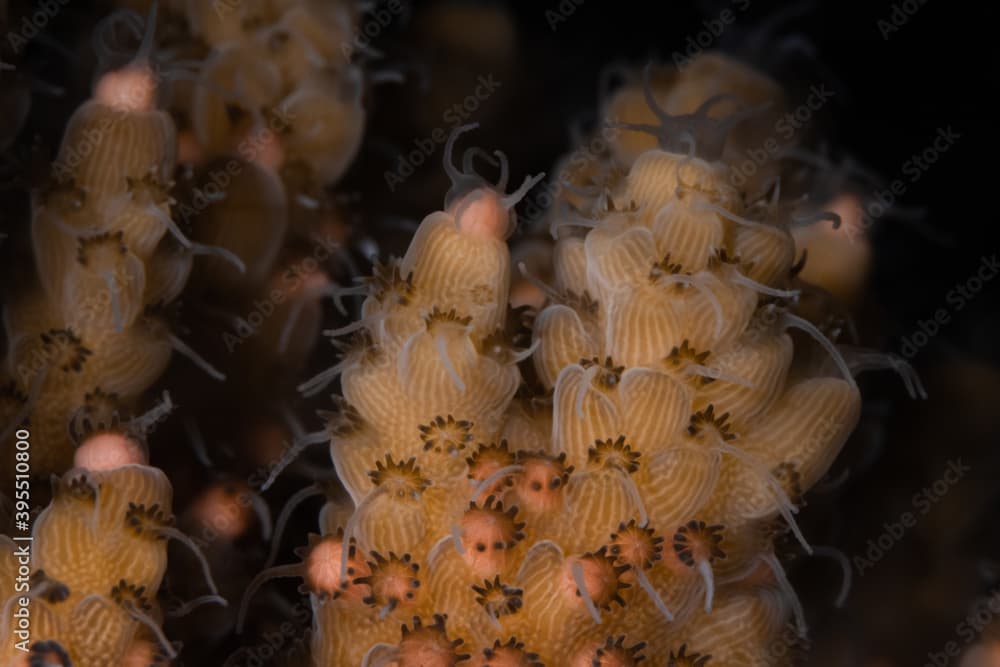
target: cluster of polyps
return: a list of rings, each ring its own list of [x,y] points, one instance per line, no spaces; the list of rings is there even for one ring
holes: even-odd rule
[[[159,628],[163,617],[156,597],[167,566],[167,539],[179,539],[197,552],[192,541],[171,525],[172,487],[163,472],[147,464],[142,446],[125,435],[106,433],[89,437],[76,451],[73,468],[60,478],[53,477],[53,501],[34,521],[29,591],[14,593],[13,580],[19,566],[13,541],[0,536],[0,583],[6,584],[0,634],[0,663],[6,667],[31,667],[36,665],[105,667],[109,665],[139,667],[166,664],[177,652]],[[30,643],[21,647],[14,632],[18,619],[12,614],[18,596],[29,597]],[[193,603],[220,602],[206,566],[205,571],[211,593]]]
[[[298,0],[291,2],[187,2],[182,13],[195,38],[212,48],[204,55],[196,43],[179,43],[172,48],[203,55],[193,85],[181,81],[174,88],[174,104],[186,121],[181,132],[182,157],[204,169],[194,180],[211,205],[192,199],[199,239],[231,249],[247,263],[248,275],[242,282],[261,283],[282,244],[287,225],[303,234],[315,230],[317,219],[330,212],[325,189],[339,179],[355,156],[362,140],[365,116],[361,101],[364,88],[361,69],[345,57],[342,46],[348,43],[361,15],[357,3],[347,0]],[[214,271],[213,284],[233,277]]]
[[[548,303],[535,317],[531,348],[516,349],[519,322],[507,322],[509,209],[524,191],[503,196],[508,171],[504,155],[467,150],[460,173],[450,164],[457,131],[446,148],[446,168],[454,183],[444,210],[425,217],[404,259],[376,267],[358,323],[329,333],[355,336],[341,363],[309,384],[315,391],[342,373],[341,415],[329,423],[333,462],[354,506],[328,505],[301,562],[259,576],[302,576],[313,601],[315,665],[348,665],[631,665],[648,656],[675,665],[746,665],[780,663],[790,647],[774,647],[793,610],[803,633],[802,612],[775,553],[774,538],[789,529],[810,549],[795,523],[796,503],[823,476],[858,420],[861,399],[848,362],[820,331],[794,313],[794,245],[776,183],[756,194],[732,185],[725,156],[732,129],[753,114],[732,108],[737,117],[715,118],[719,97],[734,81],[753,96],[771,84],[761,77],[747,82],[715,59],[691,88],[674,89],[673,115],[660,107],[648,78],[644,87],[625,88],[612,103],[626,109],[637,94],[659,124],[618,123],[622,132],[607,154],[592,155],[565,191],[578,211],[556,210],[555,287],[544,289]],[[832,374],[797,359],[789,328],[806,330],[834,360]],[[501,168],[500,184],[488,185],[472,168],[478,158]],[[541,391],[529,389],[516,365],[530,354]]]
[[[174,217],[181,223],[192,223],[192,238],[230,251],[244,263],[247,272],[238,274],[218,258],[202,261],[192,279],[192,286],[226,312],[249,315],[222,337],[229,352],[240,346],[240,354],[230,360],[240,371],[254,369],[250,378],[297,377],[320,333],[321,298],[334,290],[327,273],[312,260],[347,238],[347,223],[330,189],[350,165],[360,146],[366,119],[361,99],[366,86],[360,67],[351,62],[346,47],[361,17],[359,3],[348,0],[174,2],[174,16],[190,29],[173,34],[163,48],[175,58],[164,70],[164,78],[173,78],[170,106],[179,121],[179,163],[193,167],[179,183]],[[297,256],[295,238],[313,246],[313,256]],[[253,312],[262,298],[270,301],[264,313]]]
[[[126,66],[102,75],[91,98],[74,112],[65,132],[49,185],[34,196],[30,231],[39,282],[20,292],[4,313],[9,348],[3,375],[0,441],[6,451],[15,426],[30,425],[32,473],[41,478],[71,470],[54,481],[53,502],[34,522],[30,593],[31,620],[31,655],[15,646],[13,602],[6,587],[0,633],[2,664],[148,665],[177,653],[161,633],[155,597],[166,567],[166,537],[176,537],[194,545],[170,525],[171,487],[162,471],[148,466],[143,437],[151,424],[171,410],[169,401],[139,418],[123,419],[166,367],[175,348],[202,363],[170,329],[168,306],[182,292],[197,254],[218,254],[242,267],[232,253],[191,242],[171,219],[171,179],[175,165],[176,131],[170,116],[157,108],[158,78],[151,66],[153,12],[139,54]],[[10,541],[3,537],[3,578],[17,570]],[[202,601],[223,602],[213,592]]]
[[[133,409],[138,398],[165,369],[174,349],[198,359],[171,330],[168,306],[184,288],[196,254],[220,253],[241,267],[240,261],[231,254],[190,241],[171,219],[170,185],[175,162],[176,136],[172,117],[156,107],[157,80],[150,65],[152,32],[150,20],[141,50],[131,63],[100,78],[93,97],[77,109],[67,125],[49,185],[34,195],[31,231],[39,285],[22,290],[4,311],[8,345],[2,394],[3,448],[8,448],[14,427],[27,420],[32,432],[32,472],[42,478],[68,469],[72,460],[74,446],[92,434],[108,430],[142,432],[148,424],[134,420],[127,425],[119,423],[118,415]],[[155,410],[146,420],[160,416]]]
[[[273,166],[291,164],[303,169],[298,185],[320,188],[337,180],[351,162],[361,142],[364,114],[361,104],[363,90],[361,70],[344,55],[343,46],[349,42],[360,17],[360,6],[348,0],[297,0],[286,2],[234,2],[220,10],[217,3],[187,2],[183,12],[193,33],[213,49],[199,70],[197,85],[191,90],[186,111],[199,149],[211,156],[239,151],[242,157]],[[259,132],[268,127],[282,137],[264,147]]]

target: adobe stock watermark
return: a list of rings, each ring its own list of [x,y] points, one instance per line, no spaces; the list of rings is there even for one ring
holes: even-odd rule
[[[827,89],[825,83],[811,85],[809,94],[802,103],[776,120],[773,127],[773,133],[757,146],[745,150],[746,158],[733,165],[729,177],[730,185],[740,188],[762,168],[768,163],[779,158],[785,146],[779,143],[777,136],[787,142],[811,122],[817,112],[821,109],[836,95],[835,91]]]
[[[683,52],[675,50],[672,55],[672,62],[678,70],[683,70],[696,58],[707,49],[713,46],[731,24],[736,22],[737,12],[745,12],[750,5],[750,0],[731,0],[732,8],[724,8],[716,18],[702,20],[700,31],[688,35]]]
[[[949,125],[937,129],[934,139],[920,151],[911,155],[902,165],[901,170],[903,178],[896,178],[884,188],[877,189],[869,196],[865,197],[865,202],[862,208],[862,224],[849,226],[845,229],[849,240],[853,242],[858,236],[864,234],[876,221],[887,213],[907,191],[910,186],[918,182],[930,168],[942,158],[962,136]]]
[[[247,339],[259,332],[264,322],[274,314],[277,307],[283,303],[316,273],[339,245],[332,237],[319,237],[310,255],[289,266],[282,275],[282,285],[273,288],[263,299],[254,300],[252,309],[245,318],[240,318],[234,333],[227,331],[223,333],[222,338],[227,350],[230,354]]]
[[[56,180],[63,183],[68,182],[74,177],[76,169],[100,147],[107,133],[117,123],[125,118],[127,111],[118,111],[112,116],[106,116],[101,119],[97,127],[89,127],[82,131],[77,140],[68,146],[64,144],[57,159],[51,164],[51,173]]]
[[[927,660],[922,667],[945,667],[950,664],[951,660],[961,654],[963,649],[973,643],[994,620],[1000,612],[1000,589],[995,589],[989,596],[977,599],[964,619],[955,626],[954,634],[958,639],[949,641],[938,651],[932,651],[927,654]]]
[[[771,642],[759,657],[765,660],[764,664],[788,664],[789,657],[793,657],[800,651],[808,651],[810,647],[808,638],[803,638],[794,625],[790,624],[784,627],[780,635]]]
[[[19,29],[7,31],[7,41],[12,51],[17,55],[27,45],[29,41],[45,30],[49,23],[58,15],[62,8],[69,4],[70,0],[40,0],[37,4],[37,8],[29,15],[23,15]]]
[[[559,24],[566,22],[571,17],[575,14],[578,8],[584,4],[585,0],[560,0],[554,8],[550,8],[546,10],[544,16],[549,27],[554,33],[558,28]]]
[[[401,0],[387,0],[383,6],[379,6],[369,10],[366,14],[366,19],[354,28],[352,39],[341,44],[341,51],[346,61],[350,62],[356,53],[365,53],[370,51],[370,45],[404,10]]]
[[[16,639],[15,648],[27,654],[31,642],[31,613],[30,604],[32,576],[31,569],[33,538],[31,530],[31,467],[30,463],[31,435],[29,430],[22,428],[14,432],[15,442],[14,462],[9,469],[15,472],[15,482],[14,525],[17,533],[12,533],[13,545],[12,557],[17,563],[11,602],[15,604],[11,619],[11,631]],[[11,591],[4,591],[5,596],[11,595]]]
[[[304,601],[298,601],[292,609],[293,620],[281,622],[276,631],[262,633],[260,642],[251,646],[245,646],[238,650],[224,663],[223,667],[264,667],[272,663],[275,658],[304,632],[309,626],[311,615],[311,609]]]
[[[221,200],[232,181],[242,173],[247,163],[251,163],[291,125],[296,116],[287,109],[277,108],[267,112],[267,124],[258,125],[255,130],[243,138],[236,147],[236,151],[241,160],[230,158],[222,168],[212,170],[202,182],[202,187],[193,187],[191,201],[178,201],[171,211],[186,223],[190,223],[192,218],[206,209],[213,203]]]
[[[450,131],[442,127],[435,127],[427,137],[414,139],[414,148],[408,152],[399,156],[395,170],[383,172],[385,181],[391,193],[406,180],[436,152],[438,146],[447,142]],[[493,73],[477,77],[478,83],[472,93],[459,102],[454,104],[445,110],[442,115],[443,122],[452,130],[470,118],[494,92],[502,86],[502,82],[495,79]]]
[[[593,135],[587,144],[574,149],[568,158],[567,167],[560,170],[560,178],[555,181],[546,181],[532,189],[525,198],[522,208],[524,217],[520,222],[529,227],[535,225],[558,198],[564,189],[571,185],[572,174],[584,170],[590,161],[608,152],[611,146],[617,139],[618,129],[602,125],[599,132]]]
[[[852,562],[858,575],[862,576],[884,558],[887,554],[906,534],[909,530],[916,526],[920,518],[927,515],[948,492],[971,471],[970,467],[963,464],[960,458],[949,462],[946,470],[940,478],[913,495],[911,501],[914,511],[905,511],[895,520],[883,523],[883,532],[876,537],[868,540],[864,555],[855,555]]]
[[[916,13],[926,4],[928,0],[903,0],[900,2],[894,3],[887,18],[880,19],[875,23],[883,39],[887,41],[892,34],[898,31],[911,20]]]
[[[961,311],[997,276],[1000,271],[1000,260],[995,253],[988,257],[983,255],[976,271],[964,281],[958,283],[944,296],[949,308],[942,307],[937,309],[932,317],[926,320],[917,320],[917,330],[908,336],[903,336],[900,349],[900,356],[910,360],[924,347],[951,321],[952,313]]]

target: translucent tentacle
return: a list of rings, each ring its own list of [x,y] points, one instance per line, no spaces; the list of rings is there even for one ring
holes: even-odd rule
[[[450,535],[450,539],[457,553],[461,555],[465,555],[465,549],[461,539],[462,535],[461,529],[457,524],[451,527]]]
[[[783,568],[775,555],[771,553],[767,553],[759,556],[762,561],[768,565],[773,572],[780,588],[787,598],[792,608],[795,618],[799,636],[804,639],[808,636],[808,627],[806,623],[804,610],[798,597],[794,589],[791,585]]]
[[[792,299],[798,299],[801,294],[801,290],[785,290],[774,288],[754,280],[748,277],[733,268],[729,273],[729,278],[735,283],[748,288],[765,295],[779,298]]]
[[[478,147],[473,147],[466,150],[463,156],[463,172],[466,174],[474,174],[479,176],[474,167],[474,159],[479,156],[493,166],[499,168],[500,164],[496,159],[484,150]]]
[[[271,539],[273,530],[271,513],[269,507],[260,494],[251,491],[248,495],[252,507],[260,525],[262,539],[266,541]]]
[[[163,391],[161,401],[141,415],[134,417],[126,422],[128,429],[132,432],[145,436],[150,432],[156,423],[166,418],[176,407],[173,403],[168,391]]]
[[[846,361],[834,343],[821,332],[817,327],[807,320],[787,312],[782,315],[786,327],[798,328],[808,334],[825,348],[839,368],[845,379],[854,390],[858,390],[857,384]]]
[[[715,325],[714,334],[717,339],[721,336],[722,329],[724,322],[724,314],[722,305],[715,294],[704,282],[704,276],[709,276],[714,279],[715,277],[708,273],[703,272],[702,278],[690,275],[680,274],[667,275],[660,278],[661,281],[666,284],[678,284],[693,287],[708,300],[712,307],[715,315]]]
[[[151,204],[146,207],[146,212],[156,218],[171,234],[177,241],[181,245],[185,248],[189,249],[193,247],[193,243],[182,231],[170,215],[158,206],[154,204]]]
[[[596,624],[600,625],[603,622],[601,616],[586,586],[582,565],[577,559],[571,566],[571,572],[575,583],[588,611]]]
[[[186,546],[198,560],[202,569],[205,581],[210,590],[213,595],[218,596],[218,590],[213,579],[210,567],[207,560],[193,540],[177,528],[170,526],[163,526],[158,528],[158,532],[180,542]]]
[[[760,228],[771,229],[772,227],[766,223],[759,221],[755,221],[735,214],[723,207],[708,201],[700,201],[694,205],[695,208],[713,212],[722,217],[735,223],[753,228]]]
[[[756,388],[754,384],[748,380],[737,375],[718,368],[705,366],[699,364],[689,363],[684,368],[684,373],[690,375],[696,375],[746,387],[752,389]]]
[[[851,350],[849,354],[850,358],[848,364],[853,375],[856,376],[866,371],[890,369],[896,372],[902,380],[910,397],[914,399],[918,398],[926,400],[928,395],[915,369],[904,359],[894,354],[888,354],[873,352]]]
[[[421,335],[426,333],[426,329],[411,334],[401,347],[397,360],[396,365],[397,378],[401,384],[405,384],[405,379],[409,371],[410,365],[410,358],[413,347]]]
[[[246,274],[246,268],[244,262],[233,252],[221,246],[214,246],[197,243],[193,243],[190,248],[194,254],[213,256],[223,260],[233,265],[239,273]]]
[[[566,203],[562,204],[560,212],[554,216],[549,228],[549,232],[553,239],[559,239],[557,231],[563,227],[581,227],[589,229],[593,229],[600,225],[600,220],[584,217]]]
[[[498,632],[502,631],[502,627],[496,615],[488,604],[485,608],[485,610],[488,619],[492,627]]]
[[[369,648],[362,660],[361,667],[389,667],[397,662],[399,655],[399,651],[397,647],[391,644],[385,643],[378,643]]]
[[[110,295],[113,321],[116,333],[121,333],[124,328],[124,321],[119,294],[119,289],[114,275],[112,271],[104,271],[103,278]]]
[[[247,587],[238,612],[235,629],[237,634],[242,634],[244,624],[250,601],[259,589],[269,580],[279,578],[297,578],[303,576],[303,566],[299,563],[294,563],[277,566],[261,571],[250,583]]]
[[[443,159],[443,166],[445,171],[451,182],[453,187],[463,180],[463,174],[457,170],[454,165],[453,158],[455,142],[460,135],[475,129],[479,128],[479,123],[472,123],[463,126],[459,126],[453,129],[446,142]]]
[[[372,328],[381,322],[382,316],[373,316],[357,320],[339,328],[323,330],[323,334],[329,337],[338,337],[349,334],[364,328],[369,328],[369,330],[375,330]]]
[[[167,611],[166,615],[172,618],[177,618],[185,616],[189,614],[196,609],[207,604],[216,604],[223,607],[228,607],[228,601],[217,595],[204,595],[181,604]]]
[[[346,316],[348,313],[346,308],[343,303],[342,296],[366,296],[370,289],[365,285],[360,285],[349,287],[345,287],[334,284],[329,287],[325,294],[329,295],[333,300],[338,310],[341,314]]]
[[[312,484],[301,489],[288,498],[281,510],[276,521],[269,555],[265,563],[265,568],[270,567],[274,562],[279,551],[284,531],[292,514],[297,507],[310,498],[323,494],[323,490],[318,484]]]
[[[802,216],[792,215],[791,220],[794,224],[803,225],[809,225],[826,220],[832,221],[834,230],[839,229],[842,223],[842,219],[840,215],[832,211],[819,211],[814,213]]]
[[[780,484],[774,477],[755,457],[739,448],[722,442],[720,438],[716,446],[722,452],[733,456],[750,467],[753,472],[769,486],[778,502],[778,510],[786,521],[795,536],[807,553],[812,554],[812,548],[805,539],[794,518],[793,514],[798,512],[798,508],[793,504]]]
[[[517,364],[526,359],[530,358],[540,345],[542,340],[538,338],[527,348],[524,349],[511,357],[511,361],[513,364]]]
[[[297,389],[303,396],[310,397],[316,395],[330,384],[352,363],[352,359],[345,357],[333,366],[323,371],[306,381],[298,385]]]
[[[509,176],[509,163],[506,154],[500,150],[495,150],[493,153],[499,162],[500,173],[498,181],[495,187],[501,192],[505,191],[508,184]]]
[[[497,470],[479,482],[475,487],[470,498],[470,502],[476,502],[483,493],[502,478],[523,471],[524,465],[513,465],[502,467]]]
[[[372,489],[357,507],[349,519],[345,527],[343,539],[343,547],[341,551],[340,576],[340,581],[346,581],[351,540],[354,538],[357,526],[362,516],[371,504],[380,496],[387,492],[387,487],[383,486],[378,486]]]
[[[172,333],[168,335],[168,339],[172,346],[176,351],[189,359],[197,366],[206,372],[212,378],[219,381],[225,381],[226,376],[212,366],[179,338]]]
[[[595,184],[588,186],[579,186],[563,178],[557,183],[560,187],[565,189],[573,195],[586,199],[601,196],[602,190],[600,186]]]
[[[850,562],[845,554],[840,550],[833,547],[825,546],[814,547],[814,555],[831,559],[837,562],[840,566],[843,574],[841,587],[834,604],[838,608],[843,608],[852,586],[853,576],[853,569]]]
[[[627,492],[633,504],[636,508],[639,514],[639,527],[644,528],[648,525],[649,517],[642,498],[634,481],[629,473],[619,468],[618,473],[623,476],[625,483]]]
[[[583,404],[587,394],[591,390],[593,381],[601,369],[595,364],[585,370],[581,378],[580,386],[577,390],[576,399],[576,404],[575,406],[578,419],[584,419],[583,408]]]
[[[711,613],[714,601],[715,585],[714,574],[710,562],[706,559],[699,559],[697,562],[697,568],[705,584],[705,605],[704,607],[705,613]]]
[[[545,178],[546,174],[543,172],[534,176],[526,176],[524,181],[520,187],[514,192],[501,198],[501,204],[507,210],[511,209],[524,198],[531,189]]]
[[[370,74],[369,79],[372,84],[376,85],[386,83],[391,83],[402,84],[406,82],[406,77],[402,72],[386,69],[382,69]]]
[[[310,446],[318,444],[326,443],[330,441],[330,434],[325,430],[315,432],[306,434],[295,438],[292,444],[285,449],[279,461],[275,463],[270,472],[267,479],[261,486],[261,491],[267,491],[283,470],[287,468],[304,450]]]
[[[284,323],[283,324],[278,343],[278,351],[280,355],[285,353],[290,342],[291,335],[305,305],[305,299],[296,299],[293,303]]]
[[[130,601],[123,603],[123,607],[130,617],[145,626],[156,638],[168,659],[173,660],[177,657],[178,653],[171,642],[167,638],[158,624],[148,615],[139,609]]]
[[[658,592],[649,580],[641,566],[637,566],[632,568],[639,585],[648,596],[662,616],[669,622],[674,622],[674,616]]]
[[[464,382],[458,374],[448,354],[447,347],[447,339],[440,333],[434,336],[435,345],[439,358],[453,383],[460,393],[464,394],[466,390],[466,386]]]
[[[378,619],[382,621],[395,609],[398,604],[398,599],[392,598],[379,610]]]
[[[133,62],[148,63],[155,47],[155,29],[157,18],[159,0],[153,0],[150,6],[149,13],[144,24],[144,33],[139,47]]]
[[[518,268],[522,276],[546,295],[550,301],[557,302],[561,300],[561,295],[553,288],[529,272],[525,263],[522,261],[518,263]]]

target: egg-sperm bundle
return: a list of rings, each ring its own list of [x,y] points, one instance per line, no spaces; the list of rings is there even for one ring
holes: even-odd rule
[[[446,145],[445,167],[453,184],[442,210],[425,217],[404,257],[375,267],[359,321],[330,334],[353,336],[339,365],[343,395],[328,426],[333,464],[352,501],[327,504],[300,562],[260,574],[257,585],[274,576],[302,576],[314,609],[313,657],[315,665],[631,665],[646,657],[673,665],[780,665],[791,647],[775,647],[792,615],[804,633],[801,610],[774,549],[776,538],[790,531],[809,549],[794,520],[801,497],[824,475],[859,418],[860,396],[847,362],[817,328],[794,313],[794,243],[788,231],[789,213],[773,182],[762,190],[734,186],[725,150],[755,113],[715,94],[746,73],[714,55],[685,88],[673,81],[681,109],[663,110],[649,76],[637,90],[653,125],[615,120],[620,133],[609,149],[569,168],[565,200],[576,207],[553,212],[555,279],[527,337],[523,315],[506,308],[512,270],[506,242],[516,204],[535,179],[508,196],[506,156],[470,147],[457,168],[452,158],[460,127]],[[832,374],[813,363],[797,363],[792,328],[808,332],[834,360]],[[493,185],[476,172],[476,162],[500,167],[499,183]],[[530,356],[534,372],[524,376],[518,365]],[[612,101],[626,108],[634,87]],[[751,94],[768,80],[754,73]],[[728,116],[718,116],[721,101],[730,105]]]

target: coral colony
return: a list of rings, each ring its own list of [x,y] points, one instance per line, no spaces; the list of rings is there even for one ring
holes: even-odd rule
[[[210,49],[198,67],[162,58],[154,45],[155,3],[146,21],[124,9],[102,25],[108,35],[125,25],[144,39],[129,61],[105,70],[66,128],[49,184],[33,198],[31,233],[38,282],[6,306],[7,350],[2,406],[4,455],[14,458],[30,434],[32,477],[52,481],[52,500],[25,531],[1,538],[0,581],[4,595],[0,665],[91,667],[169,665],[183,649],[164,632],[161,598],[169,540],[177,540],[199,556],[194,607],[228,608],[240,634],[272,578],[296,577],[312,611],[308,665],[420,666],[753,665],[785,665],[808,628],[775,546],[782,539],[813,550],[796,521],[803,495],[825,475],[859,419],[861,399],[853,374],[872,363],[851,358],[797,307],[805,285],[789,224],[810,215],[822,226],[839,222],[781,191],[781,156],[797,135],[772,132],[788,111],[781,87],[762,73],[714,52],[695,53],[682,68],[650,66],[632,72],[601,104],[605,123],[588,143],[556,166],[546,220],[554,243],[541,275],[512,260],[507,241],[517,223],[515,209],[544,175],[512,183],[506,154],[474,147],[476,124],[454,127],[444,146],[444,169],[451,182],[440,209],[423,218],[402,258],[383,257],[357,287],[335,290],[321,275],[305,279],[300,293],[362,296],[359,319],[327,333],[343,352],[338,364],[314,377],[299,373],[302,395],[336,392],[323,431],[301,437],[272,470],[265,489],[306,445],[326,442],[342,493],[331,493],[310,534],[287,535],[300,559],[261,570],[239,598],[222,598],[197,544],[173,525],[171,480],[148,461],[147,434],[173,410],[169,393],[151,402],[148,393],[177,351],[218,380],[223,378],[174,331],[169,311],[197,270],[219,285],[268,285],[285,233],[308,217],[355,157],[363,134],[362,71],[343,56],[366,48],[356,33],[364,14],[350,2],[267,3],[185,3],[186,28]],[[181,199],[174,181],[177,162],[216,166],[209,186]],[[316,338],[319,321],[300,317],[301,303],[273,339]]]

